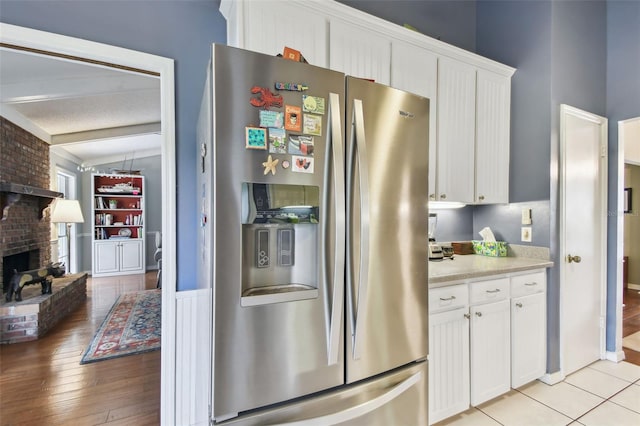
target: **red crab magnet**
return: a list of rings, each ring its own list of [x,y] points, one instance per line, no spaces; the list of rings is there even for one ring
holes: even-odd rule
[[[257,86],[253,86],[251,89],[251,94],[257,94],[257,97],[252,97],[250,100],[251,105],[257,107],[261,107],[268,110],[270,107],[281,108],[283,105],[283,99],[281,95],[272,93],[269,89]]]

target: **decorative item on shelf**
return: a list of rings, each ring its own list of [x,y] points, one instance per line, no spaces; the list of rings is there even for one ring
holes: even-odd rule
[[[117,200],[109,200],[109,208],[112,209],[117,209]]]
[[[132,232],[131,231],[129,228],[122,228],[118,231],[118,235],[121,237],[123,237],[127,238],[131,237]]]

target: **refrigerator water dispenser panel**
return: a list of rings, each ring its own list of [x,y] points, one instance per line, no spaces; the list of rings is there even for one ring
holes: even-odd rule
[[[243,183],[241,192],[242,202],[242,283],[241,306],[245,307],[317,298],[318,294],[317,273],[318,237],[319,188],[313,186],[251,183]]]

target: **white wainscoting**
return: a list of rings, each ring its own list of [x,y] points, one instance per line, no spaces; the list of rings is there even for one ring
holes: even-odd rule
[[[210,312],[211,289],[201,289],[190,291],[176,292],[176,344],[175,417],[177,425],[208,425],[210,394],[210,352],[211,348],[209,331],[211,319]]]

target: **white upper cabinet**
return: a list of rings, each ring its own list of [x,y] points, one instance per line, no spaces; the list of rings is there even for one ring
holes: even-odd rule
[[[475,127],[476,105],[475,101],[476,81],[476,70],[473,66],[460,61],[444,58],[440,58],[438,62],[438,99],[437,118],[438,122],[437,145],[437,190],[434,201],[455,201],[467,203],[474,203],[475,141]]]
[[[327,42],[328,22],[327,18],[321,14],[310,13],[304,5],[294,1],[284,0],[244,1],[222,0],[220,8],[227,19],[227,41],[229,45],[270,55],[282,54],[285,46],[299,50],[308,62],[314,65],[329,68]]]
[[[510,77],[505,76],[479,69],[477,73],[476,126],[476,203],[509,203],[509,165],[510,125]]]
[[[429,161],[429,196],[431,201],[457,201],[471,204],[508,203],[510,94],[510,80],[515,69],[383,20],[332,0],[221,0],[220,10],[227,20],[227,40],[229,45],[273,55],[281,53],[286,46],[299,50],[311,64],[343,72],[353,76],[368,79],[430,98]]]
[[[380,34],[334,18],[330,24],[329,47],[329,68],[355,77],[373,80],[381,84],[390,85],[391,42]]]
[[[393,40],[391,52],[391,86],[395,88],[413,93],[430,99],[429,142],[429,194],[435,194],[436,184],[437,140],[437,89],[438,57],[433,53],[421,47],[409,43]]]

